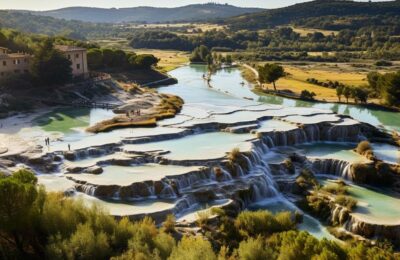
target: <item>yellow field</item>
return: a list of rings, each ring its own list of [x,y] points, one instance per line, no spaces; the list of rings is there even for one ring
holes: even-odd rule
[[[308,83],[307,78],[314,78],[322,82],[333,81],[337,81],[346,85],[354,86],[358,86],[366,84],[366,72],[351,72],[343,67],[335,67],[333,68],[326,65],[316,64],[318,65],[298,66],[287,64],[283,66],[287,74],[289,75],[277,81],[276,85],[278,90],[289,90],[300,96],[301,91],[306,90],[316,93],[316,99],[330,101],[337,101],[336,91],[337,90]],[[271,89],[273,86],[267,86]]]
[[[189,53],[187,52],[171,50],[165,50],[143,49],[133,49],[129,44],[129,40],[121,38],[117,38],[115,39],[111,39],[97,40],[96,42],[103,48],[108,48],[121,49],[121,50],[134,52],[138,54],[152,54],[160,59],[157,69],[162,72],[167,72],[172,70],[189,62]]]
[[[320,32],[326,36],[333,34],[335,35],[338,34],[338,31],[334,31],[318,29],[304,28],[294,27],[290,27],[292,28],[294,32],[298,33],[302,36],[306,36],[310,33]]]
[[[361,85],[366,84],[366,73],[360,72],[349,72],[339,69],[320,68],[320,69],[317,68],[318,66],[297,67],[288,65],[284,66],[286,72],[290,74],[288,77],[294,80],[306,82],[307,78],[314,78],[322,82],[333,81],[337,81],[346,85],[352,85],[357,86]]]
[[[226,28],[226,26],[218,25],[219,24],[214,24],[198,23],[200,24],[194,23],[175,23],[173,24],[147,24],[129,25],[128,28],[132,28],[136,29],[140,28],[141,29],[147,28],[156,29],[161,29],[170,28],[177,29],[186,27],[190,27],[187,32],[191,32],[195,29],[201,29],[203,32],[212,30],[216,29],[217,30],[222,30]]]
[[[161,59],[158,65],[157,69],[163,72],[167,72],[177,68],[189,62],[189,54],[188,52],[169,50],[164,50],[142,49],[137,49],[136,48],[135,53],[140,54],[152,54],[160,59]]]

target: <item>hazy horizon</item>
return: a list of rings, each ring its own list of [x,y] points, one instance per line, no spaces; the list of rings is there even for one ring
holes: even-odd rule
[[[28,0],[15,0],[6,2],[2,1],[0,3],[0,9],[10,9],[29,10],[38,11],[51,10],[69,7],[87,7],[110,8],[122,8],[143,6],[162,7],[174,7],[212,2],[208,0],[186,0],[164,1],[161,4],[159,0],[116,0],[112,1],[106,0],[60,0],[49,3],[48,2]],[[223,1],[212,1],[222,4],[229,3],[227,4],[244,7],[254,7],[270,9],[273,8],[277,8],[303,2],[307,2],[307,0],[272,0],[268,1],[262,0],[227,0]],[[379,2],[377,0],[372,2]],[[369,1],[367,0],[363,2]],[[383,1],[385,0],[378,0]]]

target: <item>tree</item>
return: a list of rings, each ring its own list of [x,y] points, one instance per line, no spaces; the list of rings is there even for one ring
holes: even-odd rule
[[[55,49],[51,40],[47,38],[35,54],[32,63],[31,67],[32,75],[42,84],[49,86],[53,85],[64,84],[72,79],[72,73],[71,62],[59,51]]]
[[[338,85],[336,88],[336,94],[339,100],[339,102],[341,102],[341,98],[343,94],[344,90],[344,86],[342,85]]]
[[[260,236],[255,239],[251,238],[247,240],[240,243],[238,250],[239,259],[246,260],[256,260],[273,259],[274,257],[273,250],[267,246],[264,238]]]
[[[169,258],[169,259],[180,260],[195,260],[199,259],[208,260],[216,260],[217,258],[211,246],[210,242],[207,241],[200,237],[196,237],[192,236],[188,237],[185,236],[178,245],[178,246],[174,248]]]
[[[400,105],[400,71],[396,73],[388,73],[383,76],[379,81],[378,84],[381,89],[382,95],[386,104],[391,105]]]
[[[353,94],[352,92],[353,98],[354,98],[356,103],[359,101],[362,103],[366,103],[368,99],[368,91],[364,88],[358,87],[353,89]]]
[[[11,237],[15,245],[20,252],[24,253],[24,246],[27,232],[32,228],[32,219],[31,217],[35,207],[34,203],[38,195],[36,188],[37,179],[32,173],[25,170],[20,170],[10,177],[2,178],[0,180],[0,230],[9,237]]]
[[[282,77],[285,76],[285,72],[283,67],[276,64],[270,64],[268,63],[263,66],[258,68],[259,76],[259,80],[261,83],[265,83],[269,84],[272,83],[275,91],[276,91],[276,81]]]
[[[114,51],[110,49],[102,49],[103,60],[103,64],[106,66],[111,67],[114,65]]]
[[[380,73],[376,72],[370,72],[369,74],[368,72],[367,79],[370,87],[374,92],[379,94],[380,90],[379,91],[378,84],[379,80],[382,75]]]
[[[103,55],[101,50],[97,48],[94,49],[92,49],[88,50],[87,54],[88,64],[90,69],[97,69],[103,66]]]
[[[153,66],[157,65],[157,64],[159,61],[160,60],[153,55],[149,54],[141,54],[143,55],[138,55],[135,60],[136,60],[136,64],[140,67],[144,69],[149,69]]]
[[[208,62],[208,57],[211,56],[211,58],[212,58],[210,50],[205,46],[204,45],[200,45],[200,46],[195,48],[192,53],[190,59],[191,62]]]
[[[346,99],[346,103],[348,103],[348,99],[351,97],[352,93],[352,91],[350,87],[345,86],[343,90],[343,94]]]

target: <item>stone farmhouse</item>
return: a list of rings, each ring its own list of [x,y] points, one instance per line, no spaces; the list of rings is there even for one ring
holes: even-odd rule
[[[28,73],[30,68],[30,63],[33,56],[29,54],[23,53],[10,53],[8,49],[0,46],[0,78],[10,75],[15,74],[19,74]],[[71,67],[73,76],[78,78],[79,77],[85,78],[89,77],[89,72],[87,62],[87,50],[83,48],[73,46],[57,45],[56,44],[55,48],[63,53],[71,62]]]

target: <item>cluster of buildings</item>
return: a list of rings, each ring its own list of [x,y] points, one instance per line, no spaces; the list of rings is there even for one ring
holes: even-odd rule
[[[12,53],[6,48],[0,46],[0,78],[15,74],[22,74],[29,73],[31,60],[32,60],[33,56],[29,54],[23,53]],[[56,45],[55,48],[64,54],[66,58],[70,60],[71,62],[72,75],[75,77],[86,78],[89,76],[89,72],[87,60],[87,49],[73,46],[60,45]]]

